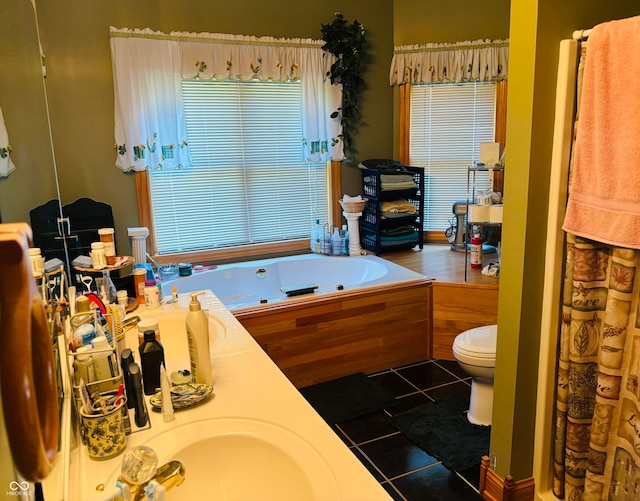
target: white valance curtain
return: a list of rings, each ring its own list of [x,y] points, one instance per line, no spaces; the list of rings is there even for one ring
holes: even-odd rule
[[[416,45],[395,46],[390,72],[390,85],[411,84],[424,84],[450,82],[507,80],[508,64],[508,40],[478,40],[453,43],[432,43]]]
[[[11,149],[8,136],[2,112],[0,108],[0,178],[7,177],[15,170],[15,166],[11,158]]]
[[[253,80],[286,82],[301,80],[303,135],[301,139],[301,159],[310,162],[324,162],[330,159],[339,160],[343,158],[340,121],[339,117],[331,118],[331,114],[339,108],[341,100],[341,86],[331,84],[326,75],[334,59],[332,55],[322,50],[323,41],[307,39],[281,39],[221,34],[173,32],[169,35],[147,29],[110,29],[115,99],[115,136],[117,152],[116,164],[122,171],[178,168],[190,165],[182,96],[182,79],[249,81]]]

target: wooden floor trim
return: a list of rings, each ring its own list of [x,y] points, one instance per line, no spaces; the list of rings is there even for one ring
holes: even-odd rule
[[[528,478],[518,481],[514,481],[512,477],[508,476],[504,479],[498,476],[490,467],[490,460],[488,456],[483,456],[481,464],[480,475],[479,490],[483,499],[487,501],[530,501],[534,500],[535,490],[534,478]]]

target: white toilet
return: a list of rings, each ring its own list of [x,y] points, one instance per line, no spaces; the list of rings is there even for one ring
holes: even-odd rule
[[[472,379],[470,406],[467,417],[471,423],[481,425],[491,425],[493,397],[493,386],[496,354],[497,332],[497,325],[489,325],[475,328],[460,333],[455,339],[453,345],[453,353],[459,365]]]

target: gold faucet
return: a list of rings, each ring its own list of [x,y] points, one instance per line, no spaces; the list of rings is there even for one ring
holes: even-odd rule
[[[131,495],[129,499],[133,501],[141,501],[145,499],[145,489],[150,482],[154,481],[163,486],[167,491],[174,487],[182,484],[185,479],[185,469],[182,463],[176,460],[173,460],[159,467],[158,468],[153,478],[141,484],[133,484],[127,481],[120,475],[118,480],[122,485],[126,484],[129,488]],[[123,500],[123,497],[117,497],[116,500]]]

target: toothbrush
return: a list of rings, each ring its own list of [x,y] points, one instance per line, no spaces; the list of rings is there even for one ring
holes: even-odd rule
[[[86,414],[92,414],[92,410],[93,404],[85,383],[81,377],[80,381],[79,386],[80,397],[82,402],[83,407],[85,410]]]
[[[122,399],[124,390],[124,384],[121,383],[118,388],[118,392],[116,398],[114,402],[114,407],[117,407],[120,403]]]

